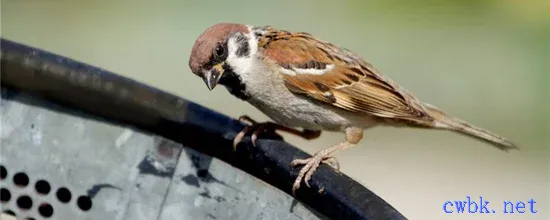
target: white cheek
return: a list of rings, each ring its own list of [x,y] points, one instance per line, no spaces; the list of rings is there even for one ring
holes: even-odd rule
[[[234,55],[229,55],[227,59],[227,62],[232,68],[235,73],[246,73],[248,72],[251,65],[250,58],[237,57]]]
[[[256,39],[251,38],[250,40],[249,38],[249,56],[245,57],[238,57],[236,54],[237,49],[238,51],[239,46],[237,42],[234,41],[236,40],[230,39],[228,42],[228,55],[227,62],[233,69],[236,73],[244,74],[248,74],[250,71],[250,69],[253,65],[253,61],[256,54],[257,48],[257,44],[255,40]]]

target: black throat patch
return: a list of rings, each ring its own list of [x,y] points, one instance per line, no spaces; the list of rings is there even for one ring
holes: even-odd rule
[[[249,99],[250,98],[249,94],[246,93],[246,86],[242,81],[240,77],[236,74],[235,74],[230,66],[226,64],[223,65],[224,71],[224,72],[219,81],[219,84],[223,85],[227,88],[230,93],[231,94],[240,99],[245,101]]]

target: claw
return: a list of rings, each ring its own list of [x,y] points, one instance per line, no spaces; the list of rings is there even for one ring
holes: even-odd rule
[[[233,141],[233,148],[235,152],[237,148],[237,145],[241,142],[245,135],[249,132],[250,128],[251,127],[259,123],[252,119],[250,117],[246,115],[242,115],[237,119],[241,122],[247,124],[243,130],[237,134]]]
[[[249,127],[246,127],[242,130],[244,131],[239,132],[236,136],[233,141],[233,147],[234,151],[236,151],[238,143],[240,143],[242,139],[245,135],[247,132],[247,128]]]
[[[322,162],[330,166],[337,171],[339,171],[340,168],[339,163],[337,159],[333,157],[329,157],[325,159]]]
[[[315,162],[314,162],[306,174],[304,178],[304,181],[307,187],[310,188],[311,188],[309,182],[314,172],[318,167],[320,165],[320,161],[319,163],[318,158],[314,158]]]
[[[251,141],[253,146],[256,147],[256,141],[260,132],[261,132],[261,127],[259,128],[255,131],[253,133],[251,136]]]
[[[274,125],[273,123],[267,122],[263,123],[259,123],[249,117],[250,116],[243,115],[237,119],[243,123],[248,124],[243,130],[243,131],[239,132],[235,138],[233,144],[233,148],[236,150],[237,145],[242,139],[249,131],[253,131],[252,135],[251,136],[251,140],[254,147],[256,147],[256,141],[261,133],[267,131],[268,127]]]
[[[296,159],[294,160],[290,163],[291,168],[292,167],[294,167],[299,165],[303,165],[307,163],[308,159]]]
[[[254,131],[251,137],[252,142],[253,146],[256,146],[256,141],[261,132],[265,132],[269,129],[269,132],[282,131],[299,136],[308,140],[310,140],[319,137],[322,131],[304,130],[300,131],[293,128],[287,127],[283,125],[276,124],[272,122],[267,122],[259,123],[246,115],[242,115],[237,119],[241,122],[248,125],[242,131],[238,133],[233,141],[233,147],[235,151],[238,144],[242,139],[250,130],[254,130]]]
[[[315,154],[313,157],[306,159],[297,159],[291,162],[291,166],[295,166],[301,164],[305,165],[304,166],[300,171],[293,185],[292,190],[293,195],[295,196],[295,194],[296,190],[300,188],[300,186],[302,179],[303,179],[306,185],[306,186],[310,187],[309,182],[310,179],[313,174],[317,168],[323,156],[319,154]]]
[[[312,176],[319,166],[321,162],[326,164],[338,170],[339,166],[338,161],[333,157],[328,155],[329,151],[321,151],[315,154],[311,157],[306,159],[296,159],[291,162],[289,166],[294,167],[300,165],[304,165],[299,172],[293,184],[292,193],[295,197],[295,191],[300,188],[300,183],[301,185],[302,180],[308,188],[311,188],[309,181],[311,180]]]
[[[267,129],[267,128],[266,124],[263,124],[259,126],[253,133],[251,137],[251,140],[254,147],[256,147],[256,141],[258,137],[260,134],[261,133],[266,131]]]
[[[353,147],[362,137],[362,129],[351,127],[346,129],[346,141],[342,142],[338,144],[323,150],[319,151],[309,158],[305,159],[295,159],[289,164],[293,167],[299,165],[304,165],[299,172],[293,184],[292,189],[292,193],[294,197],[296,190],[300,188],[301,181],[304,180],[306,186],[310,187],[309,181],[321,162],[325,163],[329,165],[338,170],[339,166],[338,162],[335,158],[331,156],[334,152],[348,148]]]

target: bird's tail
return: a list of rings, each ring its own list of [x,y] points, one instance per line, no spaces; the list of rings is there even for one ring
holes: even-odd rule
[[[517,146],[504,138],[500,136],[483,129],[470,124],[467,122],[457,118],[455,118],[440,110],[435,107],[428,104],[425,104],[426,109],[428,110],[428,114],[434,118],[436,123],[434,127],[441,129],[449,130],[458,132],[466,135],[472,137],[488,142],[494,146],[502,150],[507,151],[511,149],[520,150]]]

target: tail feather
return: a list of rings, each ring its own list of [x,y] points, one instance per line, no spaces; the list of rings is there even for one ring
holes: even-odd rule
[[[455,131],[465,135],[479,139],[488,142],[494,146],[502,150],[507,151],[511,149],[519,150],[519,148],[513,143],[500,136],[490,132],[490,131],[472,125],[467,122],[457,118],[455,118],[438,109],[433,106],[426,104],[426,107],[428,111],[428,114],[434,118],[436,122],[435,127],[442,129]]]

